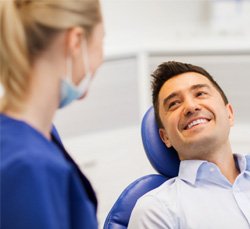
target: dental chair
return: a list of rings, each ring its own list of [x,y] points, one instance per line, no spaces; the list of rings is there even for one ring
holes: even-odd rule
[[[130,216],[133,209],[135,205],[137,200],[143,195],[151,190],[155,189],[167,180],[178,175],[179,166],[180,162],[178,156],[176,152],[173,148],[167,148],[160,138],[158,128],[155,119],[154,110],[152,106],[146,113],[143,118],[141,128],[141,132],[142,140],[145,152],[151,164],[154,168],[158,174],[153,174],[144,176],[136,180],[129,185],[120,195],[110,211],[105,221],[104,225],[104,229],[123,229],[127,228]]]

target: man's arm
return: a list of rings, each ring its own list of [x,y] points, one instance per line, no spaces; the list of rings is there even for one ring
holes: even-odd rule
[[[150,229],[155,228],[160,229],[177,228],[178,224],[176,221],[176,217],[174,216],[172,211],[168,208],[166,204],[162,203],[160,200],[155,197],[150,195],[146,195],[139,199],[136,204],[132,212],[129,223],[128,228],[131,229]]]

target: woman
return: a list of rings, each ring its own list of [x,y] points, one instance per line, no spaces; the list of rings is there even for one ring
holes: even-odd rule
[[[77,99],[85,98],[89,84],[96,70],[102,62],[102,51],[103,29],[100,7],[98,0],[9,0],[0,2],[0,47],[1,83],[4,89],[4,95],[1,101],[1,136],[0,140],[1,152],[1,228],[47,229],[80,228],[97,228],[96,210],[97,204],[95,195],[88,181],[65,150],[52,124],[53,118],[57,109],[65,106]]]

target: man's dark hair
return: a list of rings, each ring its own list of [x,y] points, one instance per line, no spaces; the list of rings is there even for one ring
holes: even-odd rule
[[[155,71],[151,75],[153,79],[151,83],[152,91],[152,100],[154,108],[156,120],[157,123],[159,128],[163,128],[162,122],[161,122],[159,114],[159,102],[158,100],[159,92],[164,83],[168,80],[180,74],[182,74],[188,72],[195,72],[201,74],[207,78],[215,87],[221,95],[225,104],[228,104],[228,100],[225,94],[219,85],[207,71],[201,67],[190,64],[172,61],[168,61],[170,62],[165,62],[159,65]]]

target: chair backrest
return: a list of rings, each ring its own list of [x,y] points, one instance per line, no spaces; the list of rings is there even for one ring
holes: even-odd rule
[[[113,206],[106,219],[104,225],[104,229],[123,229],[127,228],[130,216],[133,209],[138,198],[140,197],[149,191],[159,186],[167,180],[166,176],[156,174],[152,174],[150,175],[144,176],[140,178],[139,178],[130,184],[121,194]]]
[[[151,164],[154,168],[159,174],[153,174],[144,176],[136,180],[128,186],[120,195],[110,211],[105,221],[104,225],[104,229],[123,229],[127,228],[130,216],[133,209],[135,205],[137,200],[143,195],[151,190],[156,188],[170,178],[177,176],[180,162],[178,156],[176,152],[173,148],[167,148],[160,138],[157,123],[156,125],[154,110],[152,106],[146,113],[143,118],[141,129],[141,133],[143,145],[147,156]]]
[[[150,107],[143,117],[141,128],[141,133],[144,149],[149,160],[154,169],[159,173],[167,177],[174,177],[178,175],[180,161],[178,156],[174,148],[168,148],[163,142],[160,137],[159,133],[159,129],[155,119],[154,107]]]

